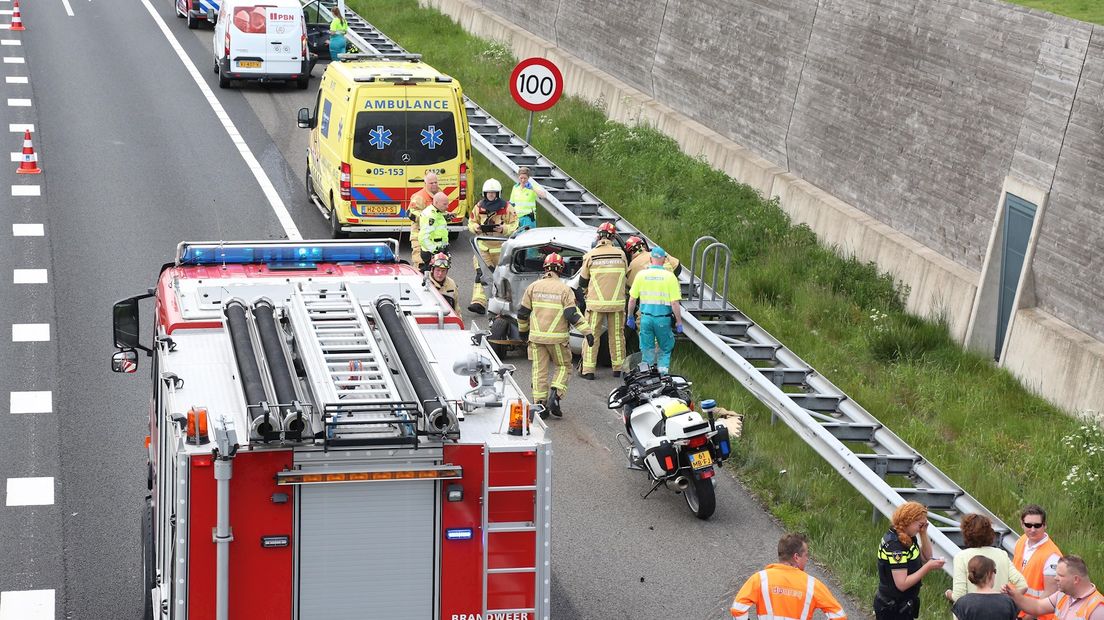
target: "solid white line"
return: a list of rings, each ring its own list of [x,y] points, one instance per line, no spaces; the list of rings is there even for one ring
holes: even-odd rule
[[[141,1],[201,91],[259,184],[289,240],[301,240],[302,236],[295,225],[291,216],[275,189],[271,181],[243,139],[223,107],[202,77],[199,71],[170,30],[167,25],[148,0]]]
[[[20,46],[22,41],[18,40],[4,39],[0,41],[0,45],[5,46]]]
[[[39,323],[35,324],[12,324],[12,342],[46,342],[50,340],[50,325],[47,323]]]
[[[6,76],[5,82],[11,84],[25,84],[29,83],[27,76]]]
[[[45,590],[8,591],[0,593],[0,620],[53,620],[55,616],[55,590]]]
[[[30,107],[32,103],[31,99],[19,98],[7,98],[7,105],[11,107]]]
[[[71,17],[74,16],[69,0],[62,0],[64,6],[66,11],[67,15]]]
[[[24,124],[14,123],[9,125],[9,132],[13,132],[22,133],[25,131],[30,131],[33,133],[35,129],[33,124]]]
[[[7,478],[6,506],[54,505],[54,477],[30,477],[28,478]]]
[[[12,224],[12,232],[13,236],[44,236],[44,225],[39,223],[24,223],[22,224]]]
[[[48,283],[48,269],[13,269],[13,284],[43,284]]]
[[[52,413],[52,391],[14,391],[10,393],[10,403],[9,412],[12,414],[21,414]]]
[[[11,196],[41,196],[40,185],[11,185]]]

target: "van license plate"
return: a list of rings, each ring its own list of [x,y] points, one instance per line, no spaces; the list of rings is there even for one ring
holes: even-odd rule
[[[361,206],[363,211],[366,215],[398,215],[399,211],[399,205],[395,204],[369,204]]]
[[[259,61],[238,61],[237,64],[239,68],[260,68],[262,63]]]
[[[690,454],[691,467],[696,470],[711,466],[713,462],[710,452],[707,449],[702,451]]]

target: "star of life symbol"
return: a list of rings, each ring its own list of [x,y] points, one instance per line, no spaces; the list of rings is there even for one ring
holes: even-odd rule
[[[420,143],[432,150],[443,144],[442,130],[438,129],[433,125],[429,125],[428,128],[420,131],[421,139]]]
[[[375,129],[369,131],[370,140],[369,141],[370,145],[382,150],[387,146],[392,145],[392,131],[384,128],[382,125],[378,125]]]

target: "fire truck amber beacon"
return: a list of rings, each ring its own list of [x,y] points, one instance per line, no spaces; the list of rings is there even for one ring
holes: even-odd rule
[[[265,591],[263,617],[270,619],[345,617],[353,609],[358,617],[408,617],[445,619],[549,618],[551,447],[544,424],[513,377],[514,367],[500,362],[481,332],[469,331],[447,301],[410,266],[397,260],[397,240],[182,242],[149,291],[117,302],[113,309],[113,372],[150,378],[147,495],[142,523],[145,620],[186,620],[258,617],[256,592]],[[141,362],[150,364],[150,374],[136,373]]]

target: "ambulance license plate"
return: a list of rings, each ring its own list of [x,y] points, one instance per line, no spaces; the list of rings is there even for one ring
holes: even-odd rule
[[[240,68],[260,68],[262,64],[261,61],[238,61],[236,65]]]
[[[690,454],[690,460],[692,468],[696,470],[711,466],[713,464],[713,460],[709,451],[708,450],[705,450]]]
[[[365,215],[398,215],[400,209],[398,204],[368,204],[360,206]]]

